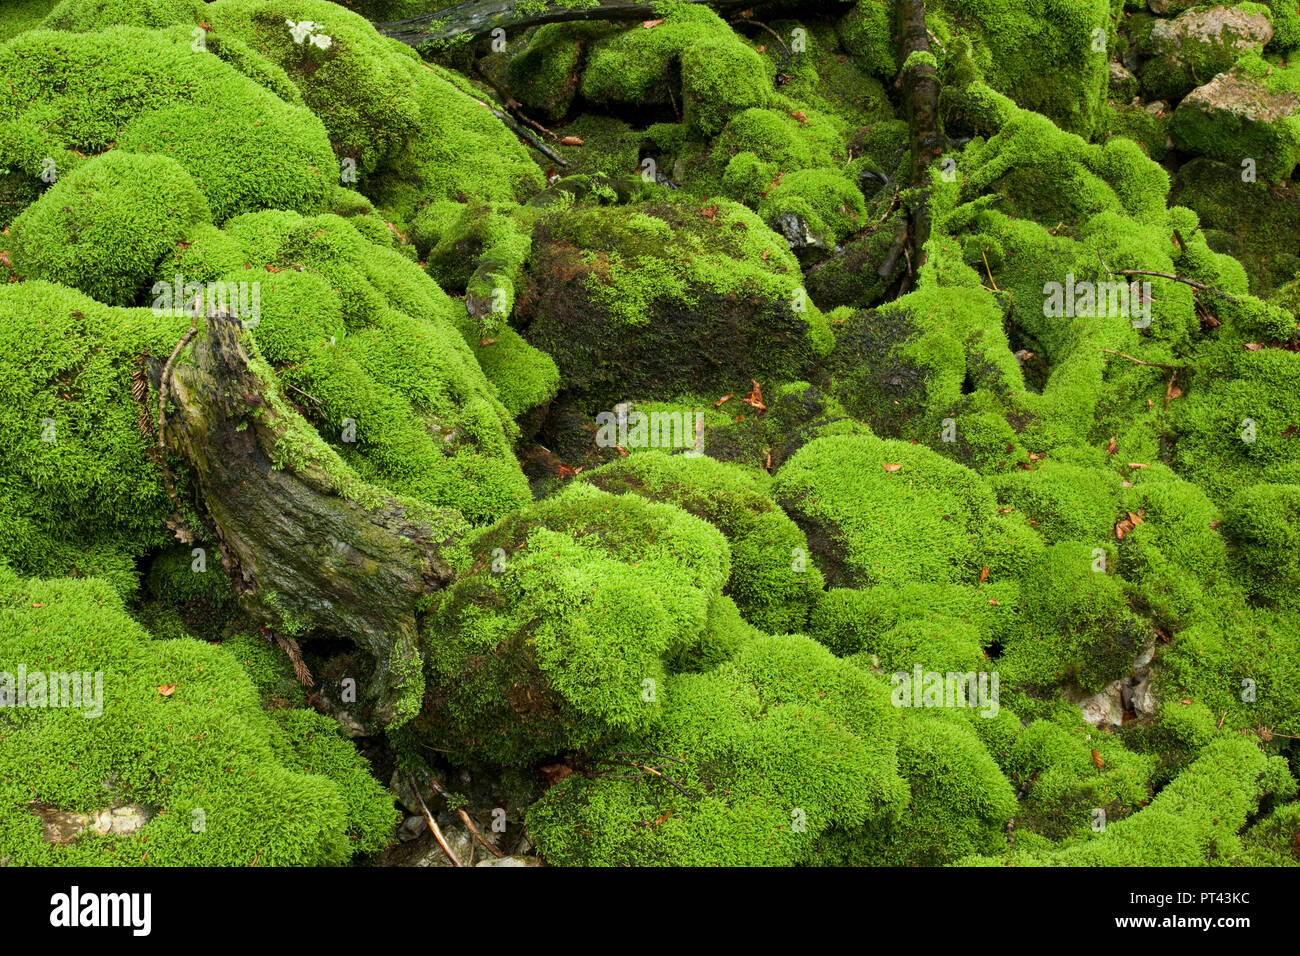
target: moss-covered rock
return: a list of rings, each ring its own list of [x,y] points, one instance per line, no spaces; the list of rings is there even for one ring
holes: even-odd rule
[[[84,164],[56,183],[14,222],[11,232],[11,264],[21,278],[44,279],[73,287],[109,305],[138,305],[148,280],[160,259],[192,226],[210,221],[209,205],[192,179],[173,159],[114,150]]]
[[[688,200],[621,207],[573,207],[550,213],[537,221],[528,287],[515,306],[526,339],[556,359],[563,387],[586,392],[598,401],[613,401],[633,395],[664,398],[681,391],[734,391],[753,377],[763,381],[797,378],[829,344],[824,319],[802,289],[800,269],[784,242],[743,206],[722,199],[708,205]]]
[[[867,435],[820,437],[805,445],[778,472],[774,487],[776,499],[804,530],[830,584],[857,586],[914,580],[942,583],[976,582],[982,565],[981,538],[990,532],[996,508],[991,490],[975,473],[923,447]]]
[[[747,620],[762,630],[779,633],[803,631],[809,607],[822,588],[822,575],[812,563],[802,531],[773,502],[765,482],[751,471],[709,458],[651,452],[630,456],[581,477],[607,492],[622,494],[629,493],[674,504],[714,525],[728,538],[731,554],[731,574],[724,591],[734,599]]]
[[[523,765],[565,751],[593,746],[621,732],[645,732],[659,719],[668,659],[685,653],[705,638],[710,604],[728,577],[730,562],[726,540],[710,525],[676,508],[631,495],[612,495],[587,485],[575,485],[488,528],[468,543],[473,559],[432,611],[424,632],[428,688],[422,713],[409,731],[430,744],[464,758]]]
[[[831,831],[855,830],[872,821],[896,819],[907,803],[907,788],[897,769],[898,718],[884,682],[834,657],[806,637],[760,637],[744,647],[733,660],[705,673],[674,676],[666,686],[662,722],[643,744],[635,739],[597,753],[584,767],[548,791],[528,812],[529,831],[547,861],[562,865],[792,865],[813,860],[820,841]]]
[[[357,853],[382,849],[397,819],[390,799],[367,771],[365,761],[328,720],[311,711],[287,711],[279,722],[262,712],[255,689],[235,660],[217,648],[189,639],[156,641],[127,616],[115,592],[99,580],[22,580],[0,567],[0,657],[6,677],[0,695],[25,694],[26,707],[6,703],[1,731],[6,742],[0,762],[0,833],[11,865],[339,865]],[[64,846],[46,841],[39,809],[91,814],[126,803],[150,808],[151,818],[132,835],[84,833]],[[46,673],[50,668],[71,676],[82,695],[80,707],[52,706],[68,684],[49,694]],[[13,682],[22,667],[27,685],[20,691]],[[57,663],[48,654],[53,645],[63,649]]]

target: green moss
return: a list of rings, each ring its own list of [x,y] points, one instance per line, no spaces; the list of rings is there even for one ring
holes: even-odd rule
[[[1290,604],[1300,595],[1300,485],[1280,485],[1258,484],[1239,490],[1227,507],[1223,533],[1230,543],[1233,555],[1251,592],[1275,601]]]
[[[529,833],[548,862],[559,865],[791,865],[812,860],[824,835],[836,830],[857,830],[870,821],[896,818],[907,802],[907,789],[896,768],[897,719],[883,682],[835,658],[806,637],[762,637],[747,644],[733,660],[706,673],[675,676],[665,688],[664,720],[644,744],[614,745],[549,791],[528,812]],[[660,753],[663,777],[628,769],[615,751],[646,749]],[[664,781],[670,776],[681,791]]]
[[[748,108],[765,106],[772,86],[773,67],[725,26],[719,16],[703,6],[682,5],[666,13],[666,22],[648,30],[635,28],[592,42],[582,77],[581,94],[592,102],[607,104],[669,105],[671,93],[662,80],[671,72],[680,73],[681,106],[687,126],[705,135],[715,135],[732,115]]]
[[[1007,763],[1009,776],[1025,790],[1016,823],[1054,840],[1088,836],[1100,827],[1112,825],[1149,802],[1152,792],[1150,781],[1156,761],[1152,757],[1131,752],[1113,737],[1085,727],[1069,726],[1047,720],[1034,720],[1016,738]],[[1094,751],[1103,764],[1098,767]]]
[[[800,272],[786,244],[745,207],[722,199],[706,205],[684,198],[676,201],[620,207],[573,207],[541,217],[534,232],[533,282],[515,307],[525,338],[554,357],[566,388],[588,392],[596,402],[617,401],[632,395],[661,398],[682,391],[748,391],[750,378],[786,380],[808,366],[829,343],[823,317],[802,289]]]
[[[803,631],[810,604],[821,591],[822,579],[809,554],[806,540],[796,525],[774,504],[764,482],[743,468],[707,458],[650,451],[633,455],[582,476],[583,480],[611,493],[630,493],[673,504],[713,524],[726,536],[731,548],[731,575],[725,588],[749,622],[762,630],[779,633]]]
[[[644,732],[658,720],[666,672],[665,661],[697,645],[705,628],[711,599],[718,594],[729,573],[728,547],[712,526],[673,507],[629,495],[613,496],[586,485],[576,485],[484,531],[469,543],[474,562],[445,593],[425,627],[429,691],[412,731],[436,746],[466,758],[520,765],[565,750],[592,746],[619,732]]]
[[[1070,866],[1196,866],[1233,863],[1243,851],[1239,834],[1263,795],[1267,761],[1254,745],[1238,737],[1225,737],[1213,743],[1142,811],[1109,826],[1092,840],[1059,851],[1031,856],[1034,863]]]
[[[122,310],[109,307],[73,290],[36,280],[0,286],[0,430],[10,437],[7,453],[0,462],[0,554],[23,574],[108,576],[127,593],[136,587],[133,559],[172,538],[163,522],[173,510],[148,451],[155,439],[140,430],[141,407],[132,399],[131,382],[139,355],[168,356],[189,320],[179,316],[156,317],[148,310]]]
[[[81,166],[62,179],[13,223],[11,259],[15,270],[23,278],[56,280],[112,305],[136,305],[158,260],[182,235],[187,228],[209,219],[209,206],[193,181],[174,160],[113,151]]]
[[[10,81],[0,93],[0,123],[37,117],[50,143],[91,156],[112,148],[139,153],[154,153],[174,159],[191,175],[207,199],[217,222],[237,213],[270,205],[312,212],[320,206],[337,171],[321,121],[303,108],[288,104],[209,53],[193,50],[188,31],[180,27],[164,31],[112,26],[92,33],[31,31],[0,51],[0,69]]]
[[[40,24],[40,28],[81,32],[88,32],[119,25],[152,28],[165,27],[180,24],[189,25],[197,22],[195,4],[189,0],[61,0]]]
[[[959,718],[937,711],[909,711],[904,717],[898,745],[899,772],[907,782],[911,797],[905,813],[895,820],[872,823],[856,832],[837,832],[828,841],[821,861],[838,865],[931,866],[950,864],[969,854],[1001,852],[1007,841],[1007,825],[1017,806],[1012,787],[970,726]]]
[[[220,280],[258,282],[262,315],[251,333],[263,357],[281,370],[291,400],[361,478],[435,505],[459,508],[473,523],[489,522],[531,498],[511,448],[517,429],[456,324],[464,313],[416,264],[395,250],[371,244],[347,220],[330,214],[307,218],[279,210],[231,219],[223,233],[243,250],[236,256],[225,241],[204,237],[202,263],[211,255],[213,270],[231,259],[242,264]],[[519,380],[521,395],[536,399],[546,392],[545,358],[536,358],[540,388]],[[194,245],[178,256],[177,264],[194,263]]]
[[[778,472],[774,486],[776,500],[806,531],[811,548],[821,558],[824,572],[831,583],[865,587],[887,581],[926,580],[938,583],[976,582],[981,563],[979,540],[988,530],[996,508],[992,493],[977,475],[921,446],[864,435],[818,437],[798,451]]]
[[[155,641],[128,617],[110,587],[96,580],[19,581],[9,572],[0,570],[0,657],[8,674],[24,664],[30,672],[50,667],[100,676],[102,714],[87,720],[87,708],[6,708],[0,762],[0,830],[11,863],[22,865],[339,865],[358,851],[382,847],[396,818],[387,795],[364,771],[364,761],[333,731],[333,742],[313,712],[284,717],[287,733],[261,711],[255,689],[232,658],[220,650],[193,640]],[[113,805],[136,804],[148,808],[152,818],[133,836],[87,834],[62,847],[43,841],[41,819],[30,809],[33,799],[68,812],[94,813]],[[49,647],[64,648],[57,664],[49,662]]]
[[[1067,541],[1050,546],[1021,577],[1023,631],[1008,644],[999,662],[1005,681],[1031,688],[1050,688],[1068,680],[1089,693],[1128,673],[1147,633],[1127,607],[1122,586],[1113,573],[1114,555],[1107,550],[1079,542]]]
[[[1116,521],[1122,516],[1119,511],[1121,479],[1113,473],[1049,459],[1032,470],[1016,470],[989,480],[1001,504],[1016,509],[1035,521],[1035,526],[1048,542],[1069,539],[1101,543],[1112,539]]]

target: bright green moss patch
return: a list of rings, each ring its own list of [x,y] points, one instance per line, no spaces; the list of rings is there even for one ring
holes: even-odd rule
[[[866,435],[820,437],[801,448],[778,473],[774,487],[776,499],[804,529],[830,583],[863,586],[911,579],[941,583],[976,582],[982,562],[978,539],[987,532],[996,509],[992,493],[977,474],[925,448]]]
[[[282,728],[261,711],[254,688],[235,661],[219,650],[193,640],[155,641],[126,615],[119,600],[104,582],[89,580],[22,581],[0,569],[0,656],[5,671],[52,669],[91,675],[100,703],[88,708],[23,707],[5,710],[0,732],[6,740],[0,760],[0,831],[11,863],[22,865],[339,865],[355,854],[385,846],[396,815],[386,794],[367,773],[362,759],[319,714],[301,711],[285,713]],[[93,814],[115,805],[144,805],[151,818],[132,836],[84,834],[66,847],[46,843],[32,801],[65,811]],[[63,648],[57,661],[50,661],[49,648]]]
[[[112,149],[158,154],[177,161],[205,194],[216,220],[268,205],[311,212],[320,207],[337,171],[321,121],[302,107],[290,105],[209,53],[192,49],[190,33],[180,26],[166,31],[114,26],[91,33],[32,31],[0,50],[0,69],[9,81],[0,94],[0,122],[36,123],[47,143],[44,155],[55,160],[57,176],[66,173],[59,148],[91,156]],[[122,96],[124,83],[133,91]]]
[[[731,547],[731,573],[725,592],[735,599],[746,619],[762,630],[778,633],[803,631],[809,605],[822,590],[822,576],[813,563],[802,532],[773,502],[763,482],[744,469],[708,458],[652,452],[628,457],[583,477],[607,492],[636,494],[654,500],[672,503],[716,526],[727,538]]]
[[[811,861],[827,833],[857,830],[867,823],[897,818],[907,803],[907,786],[898,774],[898,717],[889,705],[886,684],[835,658],[805,637],[763,637],[748,644],[733,660],[707,673],[676,676],[667,684],[662,725],[649,735],[650,748],[667,756],[662,776],[629,776],[615,751],[638,748],[634,742],[596,754],[581,773],[566,778],[529,810],[528,825],[544,857],[551,863],[565,865],[791,865]]]
[[[426,627],[428,686],[424,709],[411,730],[433,745],[470,758],[517,765],[574,747],[592,746],[617,733],[645,731],[658,720],[669,658],[695,647],[705,630],[710,604],[727,578],[730,564],[725,539],[710,525],[675,508],[631,495],[614,496],[587,485],[577,485],[480,533],[469,544],[473,562],[441,599]]]
[[[21,277],[54,281],[80,290],[111,305],[136,305],[158,260],[180,238],[188,227],[209,220],[209,206],[193,181],[177,163],[170,159],[113,151],[83,165],[58,182],[12,225],[12,265]]]

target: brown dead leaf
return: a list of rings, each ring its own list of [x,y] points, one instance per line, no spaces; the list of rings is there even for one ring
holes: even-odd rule
[[[1190,705],[1194,703],[1194,699],[1189,698],[1187,699],[1182,699],[1178,702],[1182,705]]]
[[[278,273],[283,270],[270,264],[266,264],[265,267],[266,271],[273,274]]]
[[[1104,766],[1104,761],[1098,750],[1092,748],[1091,753],[1091,759],[1098,769],[1102,769]]]
[[[714,403],[714,407],[718,407],[720,406],[734,397],[734,393],[729,393],[722,397]]]
[[[619,453],[621,457],[625,457],[629,455],[629,452],[620,445],[616,445],[615,448]]]
[[[765,458],[765,470],[770,472],[772,468],[772,460],[770,451],[767,451]]]
[[[1002,514],[1014,512],[1014,508],[1004,507],[997,508],[997,512]]]
[[[802,124],[806,126],[809,122],[804,112],[799,109],[788,114],[793,118],[794,118]]]
[[[1131,462],[1126,466],[1132,469],[1140,469],[1145,468],[1150,466],[1147,463]]]
[[[1215,519],[1210,522],[1210,526],[1211,530],[1218,530],[1221,523],[1220,519]]]
[[[1001,606],[1000,602],[994,599],[989,599],[988,604],[992,606]]]
[[[751,392],[741,400],[746,404],[756,409],[760,414],[766,411],[767,407],[764,403],[760,384],[755,379],[751,379],[752,387]]]
[[[573,146],[582,146],[585,142],[582,138],[573,135],[569,135],[562,138],[560,141],[562,145]]]
[[[641,26],[645,29],[652,29],[666,22],[666,18],[655,19],[642,21]]]
[[[499,339],[493,338],[480,340],[478,344],[479,347],[484,347],[489,346],[496,343]]]
[[[172,684],[167,684],[165,685],[160,685],[156,688],[161,696],[168,697],[172,696],[176,689],[176,685]]]
[[[882,466],[886,472],[898,472],[902,467],[900,463],[883,463]]]
[[[1253,342],[1251,343],[1245,343],[1244,348],[1249,351],[1260,351],[1263,347],[1263,343]]]
[[[702,208],[701,212],[704,217],[710,221],[714,220],[718,207],[717,205],[710,205]]]
[[[1170,635],[1162,629],[1156,626],[1155,633],[1158,639],[1163,643],[1170,643]]]
[[[568,765],[563,763],[555,763],[542,766],[538,768],[540,772],[550,786],[558,783],[574,772],[572,768]]]
[[[1113,435],[1109,440],[1106,448],[1107,454],[1115,454],[1117,451],[1117,443],[1116,439]]]
[[[1131,520],[1123,519],[1115,524],[1114,533],[1117,540],[1122,540],[1130,532],[1134,529],[1135,525]]]
[[[989,574],[989,570],[988,566],[982,566],[982,567],[979,579],[979,583],[984,583],[988,578]]]

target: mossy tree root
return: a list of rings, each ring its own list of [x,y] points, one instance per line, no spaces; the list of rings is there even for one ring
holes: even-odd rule
[[[222,558],[244,611],[273,631],[292,638],[316,635],[347,640],[367,650],[377,663],[367,692],[375,719],[384,724],[406,716],[396,702],[410,699],[410,681],[420,682],[422,674],[417,639],[417,604],[423,597],[449,583],[454,574],[442,555],[446,544],[431,527],[401,502],[360,484],[352,487],[339,477],[347,471],[327,446],[299,439],[309,432],[250,359],[239,320],[223,315],[209,317],[194,344],[192,362],[176,364],[169,388],[174,408],[165,424],[168,450],[188,463],[192,485],[221,545]]]

